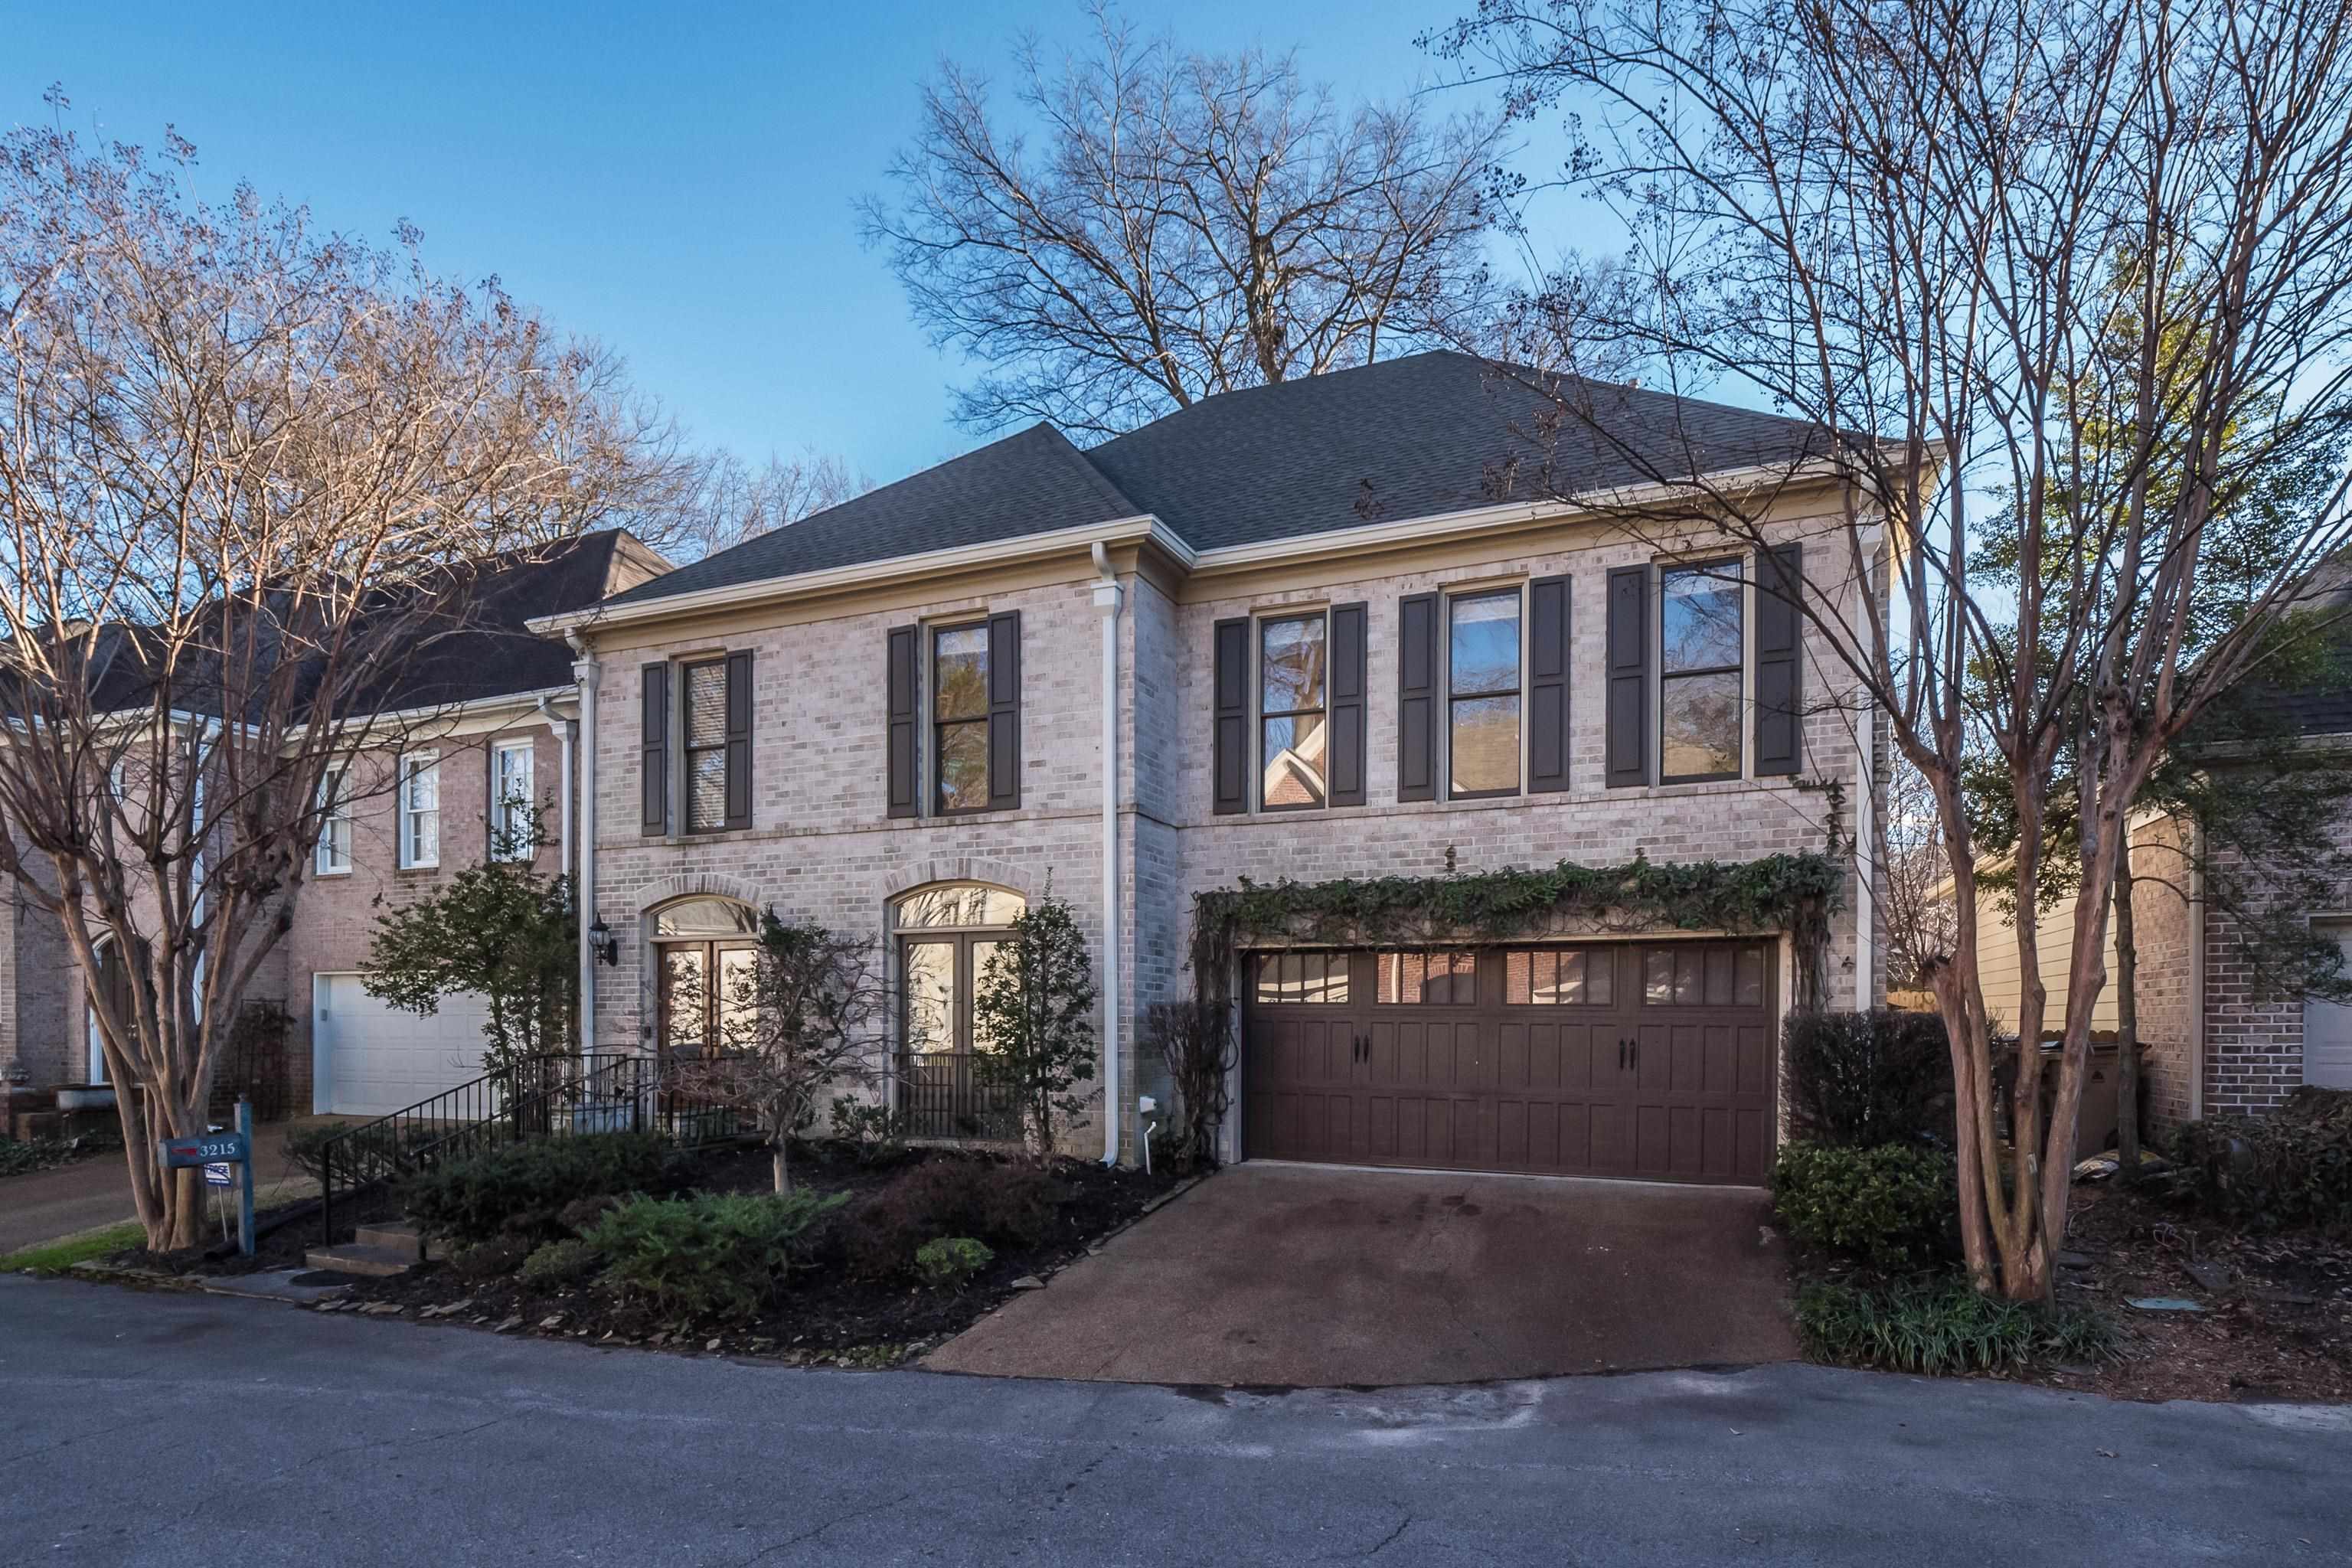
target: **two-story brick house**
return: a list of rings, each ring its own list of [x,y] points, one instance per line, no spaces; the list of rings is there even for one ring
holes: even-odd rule
[[[367,995],[362,984],[375,921],[384,910],[420,900],[492,852],[530,853],[547,875],[570,867],[577,841],[572,827],[578,703],[569,648],[528,632],[529,619],[592,605],[668,570],[669,563],[625,532],[608,529],[492,565],[449,628],[425,636],[369,713],[349,717],[387,742],[360,752],[295,900],[295,916],[247,997],[283,1005],[288,1015],[283,1105],[289,1113],[385,1114],[478,1074],[484,1010],[463,998],[447,1001],[430,1017],[398,1012]],[[16,894],[0,913],[0,1079],[35,1087],[107,1081],[88,1001],[91,981],[75,962],[57,921]],[[525,847],[534,826],[542,843]]]
[[[690,1049],[716,1025],[686,981],[726,969],[761,908],[877,938],[906,997],[893,1093],[926,1132],[960,1132],[971,986],[994,931],[1047,891],[1072,903],[1091,943],[1107,1024],[1103,1104],[1086,1146],[1133,1158],[1138,1093],[1165,1095],[1136,1048],[1142,1008],[1184,994],[1193,896],[1234,884],[1622,861],[1739,860],[1823,847],[1841,795],[1847,847],[1875,801],[1867,708],[1786,599],[1759,590],[1759,572],[1794,569],[1856,613],[1839,490],[1795,478],[1808,432],[1769,415],[1601,388],[1602,435],[1548,429],[1544,400],[1472,358],[1442,352],[1213,398],[1083,452],[1041,425],[535,628],[573,640],[585,700],[589,909],[614,941],[590,973],[594,1049]],[[1235,956],[1244,1028],[1228,1155],[1750,1181],[1762,1176],[1776,1124],[1774,1042],[1791,986],[1790,941],[1774,933],[1636,931],[1601,921],[1528,931],[1524,941],[1252,950]],[[1707,472],[1777,474],[1769,563],[1704,529],[1664,539],[1553,498],[1633,484],[1683,458]],[[1826,966],[1841,1005],[1881,994],[1867,898],[1849,895],[1832,917]]]

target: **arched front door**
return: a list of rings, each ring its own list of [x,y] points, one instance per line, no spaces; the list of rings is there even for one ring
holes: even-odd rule
[[[978,977],[1009,926],[1027,908],[1022,895],[984,883],[935,884],[903,896],[894,903],[901,990],[898,1110],[914,1137],[1017,1141],[1020,1123],[1009,1095],[979,1082],[971,1068],[975,1037],[973,997]]]
[[[730,900],[700,897],[664,906],[653,915],[659,1051],[664,1060],[698,1057],[726,1040],[730,1025],[745,1004],[742,989],[755,965],[757,917],[748,906]]]

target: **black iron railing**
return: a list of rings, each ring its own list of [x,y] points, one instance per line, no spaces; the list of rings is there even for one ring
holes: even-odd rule
[[[322,1237],[332,1243],[335,1199],[449,1160],[465,1158],[499,1146],[589,1131],[641,1131],[667,1121],[654,1102],[659,1086],[653,1058],[631,1055],[545,1057],[492,1072],[382,1118],[347,1129],[322,1142],[320,1152]]]
[[[984,1082],[975,1074],[971,1056],[961,1052],[902,1054],[898,1059],[898,1109],[908,1137],[1016,1142],[1022,1136],[1018,1106],[1012,1090]]]

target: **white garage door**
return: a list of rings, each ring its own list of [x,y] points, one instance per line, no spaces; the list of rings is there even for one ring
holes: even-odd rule
[[[2352,1089],[2352,1005],[2309,1000],[2305,1004],[2305,1083],[2337,1089]],[[2347,966],[2352,966],[2352,921],[2315,922],[2315,929],[2323,936],[2331,936],[2345,947]]]
[[[314,1110],[370,1117],[403,1110],[479,1076],[487,1003],[474,996],[445,998],[430,1017],[395,1009],[366,994],[360,973],[314,975]]]

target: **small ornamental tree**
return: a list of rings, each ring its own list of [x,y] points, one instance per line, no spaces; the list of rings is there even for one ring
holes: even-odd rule
[[[972,999],[974,1065],[982,1083],[1010,1090],[1016,1102],[1027,1146],[1042,1159],[1052,1155],[1057,1127],[1083,1112],[1098,1096],[1098,1089],[1078,1088],[1094,1080],[1097,1034],[1092,1021],[1097,994],[1085,942],[1068,903],[1049,893],[1014,921],[982,968]]]
[[[1177,1134],[1180,1168],[1210,1168],[1216,1163],[1217,1135],[1230,1109],[1231,1075],[1237,1059],[1236,1042],[1223,1009],[1195,998],[1155,1005],[1147,1011],[1143,1032],[1146,1047],[1157,1051],[1166,1067],[1179,1105],[1173,1129]]]
[[[736,972],[719,999],[719,1040],[704,1054],[673,1059],[666,1069],[669,1086],[692,1098],[734,1107],[756,1120],[772,1152],[774,1191],[790,1192],[789,1140],[813,1123],[821,1098],[845,1089],[870,1089],[879,1080],[889,997],[874,963],[878,946],[874,937],[840,935],[814,921],[784,922],[771,910],[762,915],[753,963]],[[699,994],[671,1000],[699,1006]]]
[[[459,870],[449,884],[411,906],[384,911],[375,925],[365,986],[370,994],[397,1008],[430,1016],[444,998],[461,994],[479,994],[489,1005],[482,1061],[485,1072],[501,1072],[568,1049],[579,999],[572,883],[567,876],[543,876],[530,858],[511,857],[500,844],[481,863]],[[530,845],[539,842],[535,826],[527,830]]]

